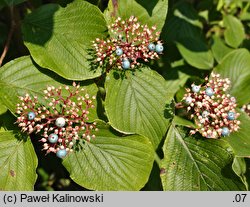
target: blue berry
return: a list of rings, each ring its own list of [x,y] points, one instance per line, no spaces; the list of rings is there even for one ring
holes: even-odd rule
[[[56,126],[62,128],[60,127],[64,127],[66,122],[64,118],[62,117],[60,117],[56,119],[55,124]]]
[[[35,113],[33,112],[29,112],[27,116],[28,118],[28,120],[34,120],[35,116]]]
[[[208,87],[208,89],[207,87],[205,92],[207,96],[213,96],[214,94],[214,92],[212,88]]]
[[[222,130],[221,134],[223,135],[221,136],[228,136],[230,133],[229,129],[227,127],[223,127]]]
[[[66,149],[61,149],[57,151],[57,154],[56,152],[57,157],[62,158],[64,158],[67,154],[67,153]]]
[[[192,86],[192,90],[194,93],[198,93],[200,90],[200,86],[194,85]]]
[[[130,63],[128,59],[124,59],[122,62],[122,67],[123,69],[127,69],[130,68]]]
[[[187,104],[191,104],[192,103],[192,99],[189,95],[188,97],[186,97],[185,101]]]
[[[156,47],[155,44],[151,43],[148,45],[148,48],[150,51],[154,51]]]
[[[58,135],[53,133],[49,135],[48,140],[50,143],[56,143],[58,140]]]
[[[163,45],[161,44],[157,44],[155,49],[157,53],[162,53],[164,49]]]
[[[207,111],[203,111],[202,113],[202,117],[205,118],[209,115],[209,112]]]
[[[230,120],[234,120],[235,118],[235,113],[233,112],[228,112],[228,114],[227,119]]]
[[[121,56],[123,54],[123,50],[121,48],[117,48],[116,51],[116,55]]]

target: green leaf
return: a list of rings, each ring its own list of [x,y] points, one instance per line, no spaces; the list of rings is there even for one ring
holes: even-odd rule
[[[221,62],[214,70],[214,72],[221,74],[221,76],[225,78],[229,78],[231,81],[231,86],[230,93],[237,98],[237,102],[240,106],[249,102],[250,102],[250,96],[248,95],[250,90],[250,69],[249,71],[250,65],[250,56],[249,52],[245,49],[238,49],[231,52],[227,55],[225,56]]]
[[[33,190],[37,177],[36,173],[36,169],[38,164],[38,161],[32,144],[30,140],[25,137],[21,137],[21,135],[12,131],[7,131],[5,132],[0,132],[0,190],[5,191],[9,190],[16,191],[24,191]]]
[[[249,157],[250,155],[250,138],[249,133],[250,135],[250,129],[249,125],[250,121],[250,117],[245,113],[244,112],[240,112],[240,115],[238,119],[241,123],[240,124],[240,128],[238,131],[231,134],[227,137],[224,139],[230,144],[233,149],[236,156],[243,157]]]
[[[233,159],[232,149],[225,141],[221,140],[201,139],[196,139],[192,137],[185,137],[185,134],[177,128],[173,126],[171,126],[168,132],[163,148],[164,156],[161,167],[163,172],[161,176],[164,190],[181,190],[186,191],[197,190],[215,190],[219,191],[230,190],[245,190],[243,183],[240,180],[234,173],[231,167]]]
[[[234,48],[236,48],[241,44],[245,37],[245,34],[244,27],[240,20],[235,17],[231,15],[225,15],[223,19],[224,27],[225,25],[226,29],[224,33],[226,43]]]
[[[174,124],[180,126],[185,126],[191,128],[196,128],[196,125],[192,122],[191,121],[178,116],[174,116],[173,121]]]
[[[154,0],[118,0],[114,1],[109,1],[108,7],[105,12],[104,14],[107,21],[110,25],[116,17],[120,17],[123,19],[127,19],[131,16],[134,16],[138,18],[139,22],[146,24],[149,26],[153,26],[156,25],[157,29],[157,31],[161,31],[166,19],[168,8],[168,0],[160,0],[162,1]]]
[[[214,35],[212,38],[213,42],[211,48],[212,52],[214,57],[218,63],[221,63],[222,59],[230,52],[234,49],[232,49],[226,46],[220,37]]]
[[[112,127],[124,133],[136,133],[148,137],[156,149],[165,134],[171,117],[172,117],[171,112],[168,111],[170,103],[173,97],[172,93],[168,91],[165,80],[157,73],[144,66],[139,72],[138,70],[133,73],[127,71],[124,78],[117,72],[111,72],[108,76],[105,84],[106,90],[106,100],[105,107],[108,119]]]
[[[85,1],[75,1],[72,3],[68,4],[66,8],[63,8],[55,4],[46,4],[25,17],[22,28],[25,43],[36,63],[37,63],[42,67],[47,68],[57,73],[61,76],[67,79],[80,80],[92,79],[101,75],[101,68],[95,69],[92,62],[94,57],[90,55],[90,49],[92,49],[92,41],[98,38],[103,38],[107,36],[107,29],[105,20],[100,10],[95,6]]]
[[[85,142],[80,150],[70,154],[64,159],[63,164],[69,172],[71,177],[76,183],[89,189],[106,191],[107,190],[140,190],[146,183],[149,177],[153,165],[154,157],[154,151],[152,146],[148,139],[138,135],[125,136],[121,137],[113,133],[109,127],[102,124],[101,126],[97,126],[99,130],[96,134],[96,138],[90,142]]]
[[[4,113],[8,110],[4,104],[0,103],[0,115]]]
[[[245,184],[247,191],[248,189],[248,185],[247,180],[245,175],[246,173],[246,163],[244,158],[239,157],[235,157],[233,163],[232,168],[237,175],[241,178],[241,181]]]
[[[199,69],[210,69],[212,68],[214,63],[214,59],[212,54],[210,50],[208,48],[205,42],[201,39],[196,39],[191,37],[187,37],[187,38],[180,40],[182,41],[177,42],[177,47],[179,50],[184,59],[191,65]]]
[[[72,85],[72,81],[67,81],[48,70],[42,69],[35,65],[34,64],[29,56],[23,56],[25,57],[18,58],[4,65],[0,70],[0,102],[4,104],[7,108],[11,110],[14,115],[16,108],[16,104],[20,102],[18,97],[23,96],[27,93],[33,96],[37,96],[41,104],[45,102],[43,90],[47,88],[47,86],[52,85],[56,87],[66,85]],[[82,84],[80,85],[85,86],[87,92],[92,95],[96,95],[98,89],[95,84],[91,81],[90,81],[80,83]],[[93,118],[91,115],[89,119],[97,118],[96,109],[92,110],[90,114],[93,114]]]

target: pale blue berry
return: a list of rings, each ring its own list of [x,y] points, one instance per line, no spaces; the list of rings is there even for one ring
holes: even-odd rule
[[[186,97],[185,101],[187,104],[191,104],[192,103],[192,99],[189,95],[188,97]]]
[[[163,45],[161,44],[157,44],[155,48],[155,51],[158,53],[162,53],[164,49]]]
[[[35,116],[35,113],[33,112],[29,112],[27,116],[28,118],[28,120],[34,120]]]
[[[130,68],[130,63],[128,59],[124,59],[122,62],[122,67],[123,69],[127,69]]]
[[[121,56],[123,54],[123,50],[121,48],[117,48],[116,51],[116,55]]]
[[[202,114],[203,119],[204,118],[208,117],[209,113],[208,111],[203,111]]]
[[[61,149],[56,152],[57,157],[62,158],[64,158],[67,154],[67,153],[66,149]]]
[[[194,93],[198,93],[200,90],[200,86],[194,85],[192,86],[192,90]]]
[[[221,136],[228,136],[230,133],[229,129],[227,127],[223,127],[222,130],[221,134],[223,135]]]
[[[205,92],[207,96],[213,96],[214,94],[214,92],[212,88],[208,87],[209,88],[206,88]]]
[[[56,119],[55,124],[56,126],[62,128],[60,127],[64,127],[66,122],[64,118],[62,117],[60,117]]]
[[[227,119],[230,120],[234,120],[235,118],[235,113],[233,112],[228,112],[228,114]]]
[[[58,139],[58,135],[53,133],[49,135],[48,140],[50,143],[57,143]]]
[[[155,44],[151,43],[148,45],[148,48],[150,51],[154,51],[156,47]]]

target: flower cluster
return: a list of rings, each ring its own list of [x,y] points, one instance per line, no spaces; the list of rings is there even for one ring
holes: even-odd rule
[[[155,59],[159,58],[159,54],[162,54],[164,48],[161,41],[159,40],[160,32],[156,32],[156,27],[154,26],[150,28],[146,25],[142,25],[138,22],[136,17],[132,16],[129,19],[124,21],[119,17],[109,28],[111,36],[108,40],[102,40],[98,38],[93,43],[97,57],[95,61],[101,65],[105,65],[116,66],[120,69],[133,69],[140,64],[137,59],[141,59],[147,62],[151,59]]]
[[[41,133],[42,137],[40,140],[43,144],[43,149],[47,151],[47,153],[54,152],[58,157],[62,158],[66,156],[68,152],[73,151],[73,147],[80,138],[89,141],[96,136],[91,132],[94,130],[98,130],[95,122],[91,124],[88,121],[89,108],[94,108],[93,102],[94,102],[96,96],[90,97],[80,85],[73,83],[73,87],[65,86],[65,88],[50,86],[44,91],[44,98],[47,103],[43,105],[39,103],[37,97],[31,97],[28,93],[24,97],[20,97],[21,103],[17,105],[17,109],[16,113],[20,116],[17,119],[18,126],[22,128],[22,131],[30,134],[34,132]]]
[[[232,132],[237,131],[239,128],[240,121],[237,119],[239,115],[236,111],[236,99],[226,92],[230,86],[230,81],[227,77],[226,79],[220,78],[220,75],[212,73],[211,75],[211,79],[206,78],[206,83],[203,85],[198,85],[192,84],[191,89],[186,89],[187,93],[183,97],[184,104],[190,114],[190,118],[194,119],[197,126],[197,128],[189,132],[194,135],[196,132],[200,132],[203,137],[210,138],[218,138],[222,136],[228,136]]]
[[[241,109],[243,111],[249,115],[250,117],[250,104],[246,104],[248,105],[243,105]]]

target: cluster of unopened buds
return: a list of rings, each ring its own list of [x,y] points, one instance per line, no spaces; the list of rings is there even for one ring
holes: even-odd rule
[[[111,36],[108,40],[102,40],[98,38],[92,42],[97,56],[96,61],[100,65],[108,65],[112,67],[115,66],[120,69],[132,69],[141,64],[137,61],[140,59],[147,62],[151,59],[158,59],[160,54],[162,54],[164,48],[162,43],[159,39],[160,33],[156,31],[156,25],[150,28],[146,25],[143,25],[138,22],[136,17],[132,16],[127,20],[122,20],[119,16],[113,24],[109,26],[109,29]]]
[[[190,131],[191,134],[198,132],[203,136],[207,138],[218,138],[222,136],[227,136],[231,133],[238,130],[240,122],[237,118],[239,117],[239,113],[236,112],[236,99],[228,94],[227,92],[230,86],[230,81],[227,77],[226,79],[221,78],[219,74],[212,73],[210,79],[206,78],[206,83],[203,85],[198,85],[192,84],[191,89],[186,89],[187,92],[184,96],[183,101],[184,105],[189,113],[191,119],[195,119],[194,120],[198,128]]]
[[[249,117],[250,115],[250,104],[245,104],[247,105],[243,105],[241,109],[242,111],[248,114]]]
[[[65,157],[68,153],[73,151],[73,146],[81,139],[88,141],[95,138],[95,135],[91,133],[98,130],[96,127],[96,123],[89,123],[89,118],[88,117],[91,108],[94,108],[94,104],[95,96],[91,97],[86,92],[84,88],[80,88],[80,85],[73,83],[73,87],[65,86],[64,88],[60,87],[56,88],[53,86],[48,86],[46,90],[44,90],[44,97],[46,104],[40,104],[36,96],[32,97],[27,93],[24,97],[20,97],[21,103],[17,105],[16,113],[18,114],[17,122],[19,127],[21,127],[23,132],[30,134],[34,132],[37,133],[41,133],[42,138],[40,140],[43,144],[43,148],[48,153],[53,152],[60,158]]]

